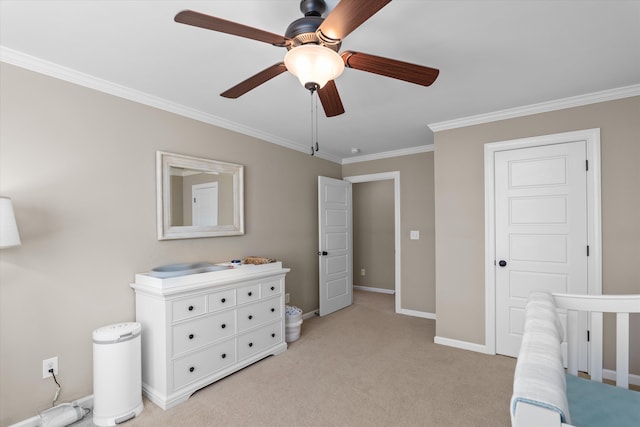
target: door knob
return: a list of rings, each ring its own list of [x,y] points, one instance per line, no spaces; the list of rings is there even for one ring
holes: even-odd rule
[[[326,251],[320,251],[319,250],[318,255],[323,256],[329,255],[328,254],[328,252]]]
[[[505,267],[507,264],[508,263],[504,260],[500,260],[498,264],[501,267]]]

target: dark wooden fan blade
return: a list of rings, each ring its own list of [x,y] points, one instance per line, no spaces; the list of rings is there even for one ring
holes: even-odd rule
[[[279,75],[287,70],[284,63],[277,63],[256,74],[222,93],[221,96],[228,98],[237,98],[260,85]]]
[[[333,80],[331,80],[322,88],[318,90],[318,95],[323,106],[323,108],[327,117],[333,117],[345,113],[337,88]]]
[[[341,0],[325,19],[319,28],[320,32],[329,39],[338,40],[343,39],[392,0]]]
[[[341,54],[346,67],[352,68],[377,74],[384,76],[393,78],[424,86],[429,86],[435,81],[439,74],[439,70],[432,68],[409,63],[391,59],[352,51],[346,51]]]
[[[255,40],[271,44],[277,46],[286,46],[290,43],[289,39],[283,36],[240,24],[204,14],[190,10],[185,10],[178,13],[174,19],[176,22],[202,28],[225,33]]]

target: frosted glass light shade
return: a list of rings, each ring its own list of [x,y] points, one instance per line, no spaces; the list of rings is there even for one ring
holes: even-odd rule
[[[0,197],[0,248],[4,248],[21,245],[21,243],[16,223],[11,199],[6,197]]]
[[[308,44],[293,48],[286,53],[284,60],[287,70],[297,77],[302,85],[308,88],[307,83],[317,84],[319,89],[324,87],[328,81],[332,80],[340,76],[344,69],[344,64],[343,60],[338,53],[331,49],[320,45],[312,44]]]

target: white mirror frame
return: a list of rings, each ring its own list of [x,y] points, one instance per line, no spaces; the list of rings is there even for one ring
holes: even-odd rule
[[[158,240],[182,239],[239,235],[244,235],[244,218],[243,183],[244,167],[241,165],[206,159],[171,153],[158,151],[156,158],[157,213],[157,226]],[[229,174],[233,175],[233,224],[209,226],[171,226],[171,194],[170,189],[171,167],[185,168],[203,171]]]

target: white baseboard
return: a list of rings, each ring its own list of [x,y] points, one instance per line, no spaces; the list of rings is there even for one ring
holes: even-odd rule
[[[353,285],[353,289],[356,290],[371,292],[374,292],[388,294],[395,294],[395,290],[389,289],[370,287],[355,285]]]
[[[11,425],[9,427],[41,427],[41,419],[39,415],[32,417]],[[93,395],[90,395],[71,402],[72,405],[76,405],[88,409],[93,409]]]
[[[491,355],[496,354],[488,351],[486,345],[484,345],[462,341],[443,337],[435,336],[434,339],[434,343],[462,349]]]
[[[401,314],[416,317],[425,318],[429,319],[436,320],[436,314],[434,313],[425,312],[413,310],[405,309],[400,309],[396,311],[397,314]]]
[[[607,369],[603,369],[603,378],[609,380],[615,381],[616,379],[616,371],[611,370]],[[640,386],[640,375],[630,373],[628,378],[629,384]]]
[[[302,318],[304,320],[317,316],[319,312],[319,309],[318,309],[305,313],[303,313]]]

